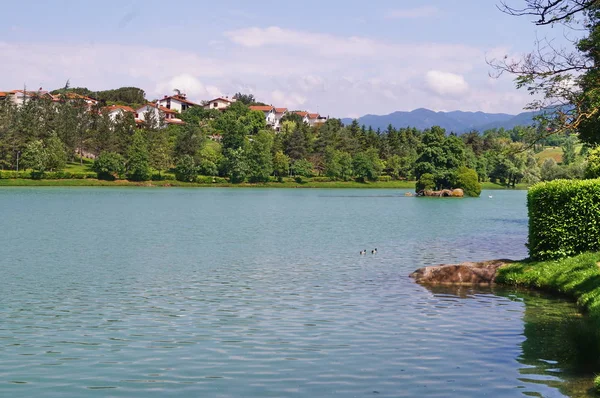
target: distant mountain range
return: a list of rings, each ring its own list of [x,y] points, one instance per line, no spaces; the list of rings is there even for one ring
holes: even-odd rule
[[[439,126],[445,129],[448,133],[453,132],[460,134],[474,130],[483,131],[494,128],[500,128],[511,129],[518,126],[527,126],[533,124],[533,117],[538,113],[534,112],[525,112],[515,115],[500,113],[468,112],[459,111],[445,112],[436,112],[428,109],[420,108],[409,112],[399,111],[386,115],[366,115],[359,118],[358,121],[360,125],[370,126],[374,129],[380,128],[383,132],[390,124],[396,128],[409,127],[413,127],[421,130],[435,126]],[[353,119],[346,118],[341,120],[346,125],[352,123]]]

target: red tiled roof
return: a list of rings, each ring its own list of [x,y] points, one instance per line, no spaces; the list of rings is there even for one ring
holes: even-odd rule
[[[212,102],[221,100],[222,101],[228,102],[230,103],[235,102],[231,100],[226,98],[219,97],[214,99],[213,99],[209,101],[209,103]]]
[[[71,92],[67,92],[69,93],[66,93],[66,98],[69,99],[82,99],[86,101],[98,102],[95,99],[82,95],[75,93]],[[65,95],[63,94],[58,94],[54,96],[54,98],[59,99]]]
[[[175,100],[180,102],[183,103],[187,104],[191,106],[198,106],[200,105],[195,103],[191,101],[190,101],[186,98],[182,96],[178,95],[173,95],[175,96],[168,96],[161,99],[158,101],[163,101],[169,99]]]
[[[274,108],[273,106],[267,106],[258,105],[254,106],[249,106],[249,109],[255,111],[271,112]]]
[[[309,113],[308,116],[310,119],[315,119],[319,118],[320,115],[317,113]]]
[[[0,92],[0,97],[5,97],[9,94],[5,92]]]
[[[135,113],[135,110],[132,108],[128,106],[118,105],[114,105],[102,108],[108,112],[111,112],[118,109],[128,112],[133,113]]]
[[[138,111],[143,108],[147,106],[148,106],[159,109],[160,110],[166,113],[177,114],[178,112],[174,110],[170,109],[167,108],[160,105],[158,105],[154,103],[148,103],[138,109]]]
[[[278,113],[283,113],[287,112],[287,108],[275,108],[275,112]]]
[[[298,111],[294,112],[294,113],[302,117],[306,117],[308,114],[308,112],[304,111]]]

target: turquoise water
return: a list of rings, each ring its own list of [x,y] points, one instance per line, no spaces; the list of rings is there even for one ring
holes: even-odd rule
[[[586,322],[569,302],[506,289],[428,289],[412,283],[407,274],[424,265],[458,261],[525,257],[526,225],[525,191],[485,191],[479,199],[437,199],[405,197],[401,190],[187,189],[4,188],[0,190],[2,241],[0,248],[0,396],[88,397],[209,396],[222,397],[419,396],[442,397],[585,395],[596,364],[584,357],[595,349],[596,336],[582,335]],[[358,253],[367,248],[367,257]],[[586,349],[578,347],[585,339]]]

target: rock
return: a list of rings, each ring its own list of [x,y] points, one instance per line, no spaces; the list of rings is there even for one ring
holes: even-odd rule
[[[419,191],[416,196],[438,197],[464,197],[464,191],[459,188],[451,190],[452,189],[444,189],[440,191],[426,190]]]
[[[480,262],[467,262],[459,264],[441,265],[424,267],[417,270],[410,275],[417,283],[426,284],[466,285],[489,285],[494,283],[497,270],[502,266],[513,262],[511,260],[502,259]]]
[[[453,190],[452,191],[451,196],[454,197],[464,197],[464,191],[462,189],[458,188]]]

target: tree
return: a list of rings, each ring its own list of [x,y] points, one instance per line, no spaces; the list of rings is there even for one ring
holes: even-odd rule
[[[175,176],[178,181],[189,182],[194,182],[198,175],[198,170],[193,157],[189,155],[183,155],[177,163],[175,170]]]
[[[561,147],[563,152],[562,161],[563,165],[568,165],[572,164],[575,160],[576,155],[575,146],[575,137],[569,136],[565,140]]]
[[[251,105],[255,103],[256,102],[255,98],[253,94],[242,94],[240,91],[233,96],[233,99],[246,105]]]
[[[97,178],[103,180],[114,180],[122,176],[125,172],[125,159],[120,154],[113,152],[102,152],[95,160],[91,169],[97,173]]]
[[[244,182],[248,174],[248,163],[246,158],[246,154],[243,148],[238,148],[236,149],[229,149],[226,153],[224,160],[224,168],[232,183],[239,183]]]
[[[150,142],[149,155],[150,160],[149,161],[150,166],[159,172],[167,170],[172,166],[172,146],[167,135],[163,133],[154,136],[152,141]]]
[[[66,165],[67,157],[63,142],[59,139],[57,135],[53,133],[46,141],[45,149],[47,153],[46,164],[47,169],[51,171],[63,169]]]
[[[126,175],[129,180],[136,181],[145,181],[149,180],[151,176],[149,162],[149,154],[146,140],[141,131],[137,131],[132,138],[132,142],[128,150],[127,167]]]
[[[200,175],[214,176],[218,175],[218,166],[222,160],[223,156],[221,152],[221,148],[220,144],[214,141],[206,141],[201,149],[197,152],[196,156],[198,167],[198,171]]]
[[[295,177],[297,182],[302,182],[302,177],[313,177],[313,164],[305,159],[301,159],[295,161],[292,165],[292,172]]]
[[[250,182],[268,182],[270,176],[273,172],[273,167],[271,151],[273,144],[273,138],[271,133],[263,130],[258,133],[250,143],[247,154],[248,166],[248,175]]]
[[[536,41],[536,49],[518,61],[505,56],[503,60],[491,60],[490,64],[495,68],[497,77],[505,72],[514,75],[517,87],[526,89],[537,98],[527,106],[527,109],[541,112],[537,118],[542,126],[529,140],[534,143],[551,135],[561,132],[579,131],[581,141],[593,144],[600,143],[600,116],[600,86],[599,82],[600,72],[600,8],[597,0],[554,0],[550,1],[532,0],[525,0],[525,7],[516,8],[503,4],[502,10],[509,15],[533,17],[535,25],[541,26],[561,24],[570,29],[586,31],[588,36],[574,41],[574,49],[557,48],[550,39],[545,38]]]
[[[353,168],[355,176],[364,183],[367,178],[372,181],[376,181],[380,175],[383,168],[383,165],[378,156],[377,152],[373,147],[365,152],[360,152],[355,155],[353,159]]]
[[[290,159],[281,151],[277,151],[273,157],[273,168],[275,176],[277,177],[279,182],[283,182],[283,177],[289,175],[289,169]]]
[[[587,162],[587,166],[585,170],[585,178],[587,179],[600,178],[600,147],[590,150],[588,154]]]
[[[481,193],[481,185],[478,180],[478,176],[476,171],[463,166],[458,169],[456,177],[456,187],[463,189],[465,195],[473,197],[479,197]]]
[[[43,174],[47,169],[48,157],[48,153],[41,140],[36,140],[31,142],[26,146],[22,156],[22,163],[24,167],[32,169],[34,173]]]
[[[416,192],[419,192],[427,190],[434,190],[435,188],[435,179],[433,175],[434,174],[427,173],[423,174],[422,174],[416,184]]]

